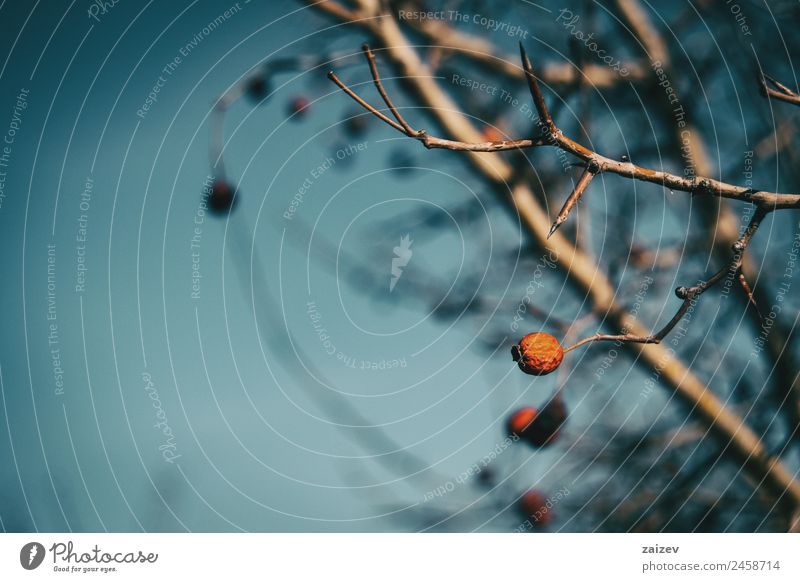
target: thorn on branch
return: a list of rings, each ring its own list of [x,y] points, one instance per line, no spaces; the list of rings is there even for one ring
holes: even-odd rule
[[[739,270],[737,279],[741,287],[748,299],[748,304],[753,307],[760,320],[764,319],[761,313],[755,300],[754,295],[750,286],[743,272]]]
[[[554,134],[557,130],[546,104],[533,68],[521,41],[520,44],[520,53],[523,67],[531,94],[540,119],[546,131]]]
[[[768,98],[773,98],[797,105],[800,105],[800,94],[792,90],[772,77],[759,70],[759,79],[760,90],[763,95]]]
[[[598,170],[596,165],[589,164],[584,171],[581,176],[573,191],[567,199],[552,226],[547,236],[548,240],[567,219],[572,209],[578,202]]]

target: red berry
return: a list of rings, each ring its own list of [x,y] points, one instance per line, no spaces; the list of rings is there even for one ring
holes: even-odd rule
[[[528,428],[537,416],[538,412],[534,407],[525,407],[515,411],[509,418],[507,423],[508,433],[512,436],[522,438]]]
[[[521,513],[525,519],[530,520],[532,524],[546,525],[552,520],[552,508],[547,508],[547,498],[543,493],[535,489],[530,489],[524,493],[518,502],[518,506]]]
[[[295,119],[299,119],[306,116],[309,110],[310,104],[309,100],[301,96],[299,96],[292,99],[289,106],[289,110],[290,114],[294,116]]]
[[[207,206],[212,213],[219,214],[226,214],[233,208],[237,200],[237,190],[228,182],[222,179],[216,179],[213,184],[211,190],[208,194],[207,202]]]
[[[520,341],[519,345],[512,346],[512,355],[521,370],[526,373],[534,375],[546,375],[555,370],[562,362],[564,353],[563,349],[554,336],[541,332],[525,335]]]
[[[540,447],[553,443],[558,437],[559,431],[567,416],[567,411],[560,397],[555,397],[539,411],[532,407],[527,407],[516,410],[509,418],[507,426],[509,434],[518,438],[536,447]]]

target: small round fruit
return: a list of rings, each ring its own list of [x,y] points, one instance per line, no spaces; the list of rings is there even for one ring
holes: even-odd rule
[[[557,396],[540,410],[530,407],[521,408],[514,412],[508,419],[507,427],[509,435],[518,438],[535,447],[541,447],[548,445],[557,440],[560,429],[567,417],[566,409],[561,399]]]
[[[260,103],[269,95],[270,87],[267,78],[263,75],[253,75],[248,81],[245,88],[245,93],[249,99],[255,103]]]
[[[518,502],[519,509],[522,515],[534,525],[547,525],[550,521],[552,517],[552,510],[547,505],[547,498],[543,493],[535,489],[530,489],[524,493]]]
[[[545,375],[554,371],[562,362],[564,353],[563,349],[554,336],[541,332],[537,332],[526,335],[520,340],[519,345],[512,346],[512,356],[522,371],[532,375]]]
[[[222,215],[226,214],[235,206],[237,199],[237,189],[224,179],[216,179],[213,184],[211,190],[208,194],[207,202],[207,206],[210,211],[215,214]]]
[[[309,100],[302,96],[294,97],[290,102],[289,107],[289,112],[293,117],[295,119],[300,119],[306,116],[309,111],[310,104]]]
[[[538,411],[532,407],[525,407],[517,410],[509,416],[507,423],[508,434],[513,437],[524,439],[526,431],[537,417]]]

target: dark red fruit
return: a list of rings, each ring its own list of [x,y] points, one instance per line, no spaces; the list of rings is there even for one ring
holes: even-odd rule
[[[508,434],[522,439],[526,431],[538,414],[538,411],[533,407],[525,407],[517,410],[509,416],[507,423]]]
[[[310,104],[309,100],[301,96],[299,96],[292,99],[289,105],[289,111],[293,118],[298,119],[306,116],[309,111]]]
[[[207,207],[212,213],[221,215],[226,214],[233,208],[237,200],[237,190],[228,182],[222,179],[216,179],[213,184],[211,190],[208,194],[207,203]]]
[[[546,525],[552,520],[552,508],[547,506],[548,501],[545,495],[537,489],[530,489],[524,493],[518,502],[519,509],[522,515],[534,525]]]
[[[346,119],[343,125],[345,133],[350,137],[354,138],[362,136],[368,128],[369,120],[367,115],[355,112]]]
[[[507,425],[508,434],[516,437],[535,447],[541,447],[552,443],[557,440],[560,429],[567,417],[567,411],[560,397],[555,397],[540,410],[530,407],[524,407],[512,413],[508,420]]]
[[[255,75],[248,80],[245,89],[245,93],[249,99],[256,103],[260,103],[262,101],[268,96],[270,89],[269,83],[266,77],[262,75]]]

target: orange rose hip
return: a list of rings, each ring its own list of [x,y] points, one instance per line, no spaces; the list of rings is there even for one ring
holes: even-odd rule
[[[520,340],[519,345],[512,346],[512,356],[522,371],[532,375],[546,375],[555,370],[562,362],[564,353],[563,349],[554,336],[541,332],[537,332],[526,335]]]

